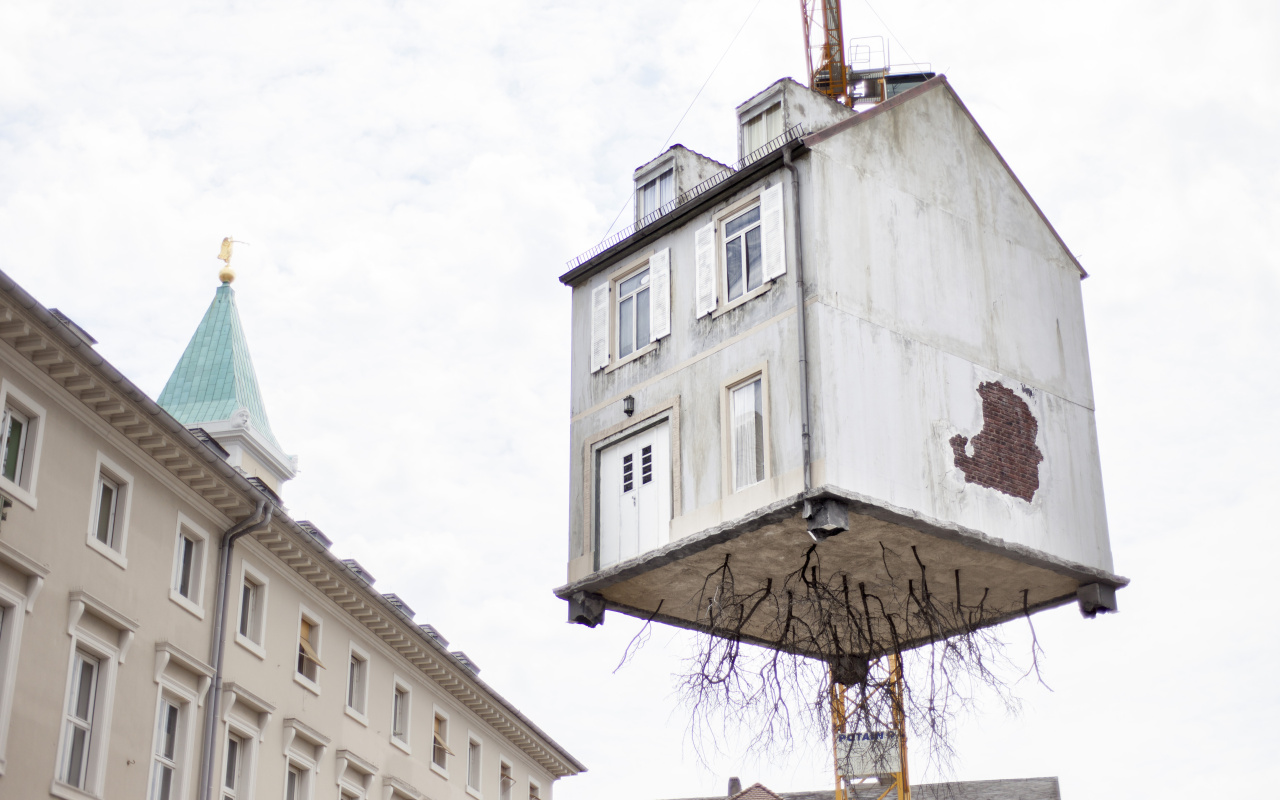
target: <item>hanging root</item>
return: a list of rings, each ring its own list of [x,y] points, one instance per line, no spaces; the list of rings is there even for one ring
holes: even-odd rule
[[[744,737],[748,755],[782,755],[799,742],[797,722],[817,736],[830,734],[833,707],[832,676],[848,687],[844,711],[844,732],[871,742],[886,755],[895,745],[882,734],[895,730],[895,706],[904,717],[914,762],[921,758],[946,773],[954,754],[953,729],[960,716],[973,709],[979,695],[993,694],[1010,713],[1020,705],[1007,678],[1011,665],[992,623],[1023,613],[1030,624],[1028,591],[1021,592],[1021,608],[995,608],[989,588],[983,587],[977,604],[965,604],[962,571],[954,570],[954,598],[933,593],[928,566],[914,546],[909,562],[881,543],[881,563],[888,586],[906,576],[906,592],[884,597],[862,582],[852,585],[847,573],[825,574],[816,545],[808,547],[796,569],[781,579],[745,586],[735,579],[730,556],[706,576],[698,596],[695,648],[678,680],[678,696],[691,709],[690,738],[699,757],[729,736]],[[903,661],[903,680],[890,690],[889,660],[896,656]],[[1041,650],[1032,627],[1032,671],[1039,678]],[[623,664],[647,636],[648,622],[624,653]],[[976,596],[978,587],[968,587],[969,597]]]

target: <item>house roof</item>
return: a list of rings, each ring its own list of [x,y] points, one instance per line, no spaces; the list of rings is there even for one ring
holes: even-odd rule
[[[252,426],[275,447],[280,447],[270,427],[249,350],[235,302],[235,294],[229,283],[224,282],[217,289],[214,297],[158,399],[158,404],[185,426],[228,420],[241,408],[247,409]]]

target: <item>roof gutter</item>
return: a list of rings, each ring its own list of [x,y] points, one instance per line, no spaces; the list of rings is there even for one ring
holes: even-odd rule
[[[210,696],[206,706],[205,723],[202,737],[200,767],[199,800],[209,800],[213,791],[215,747],[218,713],[221,698],[224,645],[226,636],[226,609],[228,601],[228,587],[231,571],[231,553],[237,539],[268,527],[275,507],[264,499],[259,502],[255,512],[225,532],[221,539],[219,551],[219,567],[214,609],[213,634],[210,659],[214,672]]]

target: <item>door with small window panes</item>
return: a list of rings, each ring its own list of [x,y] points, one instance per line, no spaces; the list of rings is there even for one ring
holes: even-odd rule
[[[606,567],[656,548],[667,543],[671,514],[670,423],[663,421],[599,451],[598,514],[598,568]]]

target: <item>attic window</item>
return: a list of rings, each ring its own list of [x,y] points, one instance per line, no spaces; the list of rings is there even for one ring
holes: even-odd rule
[[[667,169],[651,180],[647,181],[637,190],[639,202],[641,219],[658,210],[674,199],[674,176],[673,169]]]
[[[759,149],[782,134],[782,120],[781,103],[778,101],[759,113],[745,120],[743,124],[743,148],[742,155],[745,156]]]

